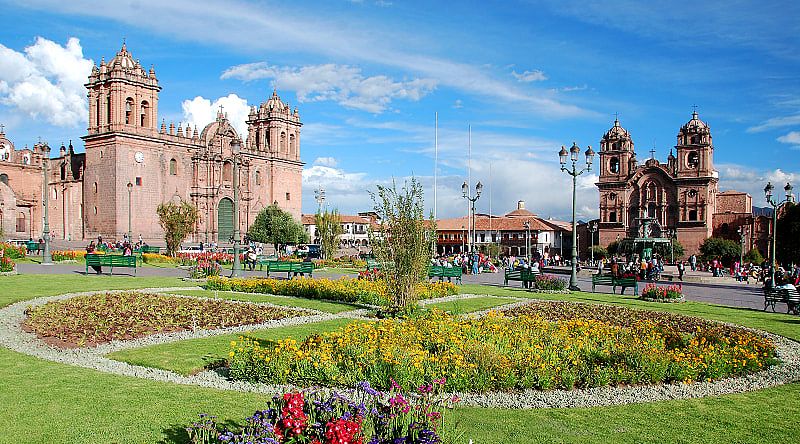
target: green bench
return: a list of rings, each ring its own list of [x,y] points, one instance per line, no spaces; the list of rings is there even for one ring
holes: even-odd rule
[[[459,267],[431,266],[428,270],[428,278],[434,278],[438,277],[441,282],[444,278],[448,278],[448,282],[452,282],[452,279],[455,278],[458,284],[462,284],[462,269]]]
[[[308,274],[309,277],[313,277],[314,264],[311,262],[298,262],[276,261],[266,261],[266,273],[268,278],[271,272],[287,272],[287,279],[291,278],[294,272],[294,275],[301,274]]]
[[[40,251],[40,247],[38,242],[32,241],[27,241],[26,243],[25,241],[26,250],[28,254],[32,254],[35,252],[37,255]]]
[[[504,286],[508,286],[508,281],[518,281],[522,282],[524,287],[526,283],[530,283],[535,281],[536,277],[540,274],[538,271],[532,271],[528,269],[505,269],[504,274]]]
[[[368,272],[374,270],[381,270],[382,267],[380,263],[373,259],[367,259],[366,262],[366,269]]]
[[[137,261],[136,256],[128,256],[105,254],[88,254],[85,256],[86,272],[88,276],[88,270],[90,266],[110,267],[111,273],[112,275],[114,267],[121,268],[134,268],[134,275],[136,275]]]
[[[266,266],[271,262],[278,262],[277,257],[275,256],[270,256],[260,255],[257,257],[257,261],[256,263],[258,266],[260,271],[263,271],[265,266]]]
[[[161,248],[156,246],[151,246],[145,245],[140,248],[140,252],[143,253],[149,253],[160,254],[160,252]]]
[[[595,292],[595,287],[598,285],[606,285],[612,287],[612,293],[615,293],[617,286],[621,287],[621,291],[620,294],[623,294],[626,288],[633,288],[633,295],[638,295],[638,282],[635,277],[615,277],[610,274],[594,274],[592,277],[592,292]]]
[[[772,311],[775,312],[775,306],[777,302],[787,303],[787,313],[800,314],[800,293],[795,289],[764,287],[764,292],[765,302],[764,311],[766,311],[768,306],[772,306]]]

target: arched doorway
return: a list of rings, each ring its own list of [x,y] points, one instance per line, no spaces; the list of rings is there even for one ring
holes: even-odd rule
[[[218,217],[217,221],[218,229],[218,242],[228,242],[233,234],[233,201],[228,198],[224,198],[219,202],[218,209]]]

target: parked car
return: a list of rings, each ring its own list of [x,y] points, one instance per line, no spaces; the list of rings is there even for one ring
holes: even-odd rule
[[[200,253],[204,251],[202,247],[198,245],[194,246],[190,246],[184,247],[177,252],[179,253]]]
[[[296,252],[299,257],[308,257],[313,259],[317,257],[317,259],[321,257],[321,250],[320,245],[316,244],[309,244],[307,245],[302,245],[298,246]]]

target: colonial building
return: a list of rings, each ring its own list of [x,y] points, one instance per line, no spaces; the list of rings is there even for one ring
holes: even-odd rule
[[[749,247],[757,243],[752,214],[752,203],[749,195],[734,191],[718,192],[719,176],[713,165],[714,146],[709,125],[699,119],[696,110],[689,121],[681,127],[677,135],[677,143],[664,164],[652,156],[641,164],[637,159],[631,134],[616,119],[612,128],[605,133],[600,141],[599,182],[599,245],[606,246],[616,240],[646,236],[653,237],[675,236],[684,247],[687,255],[697,253],[701,244],[706,238],[714,236],[729,237],[741,227],[747,232]]]
[[[475,214],[473,242],[478,251],[487,252],[490,245],[497,245],[501,255],[526,255],[529,250],[531,255],[537,253],[550,256],[571,252],[571,223],[541,218],[525,208],[525,201],[518,201],[516,209],[502,216],[485,214]],[[461,253],[468,250],[470,233],[470,220],[466,216],[457,218],[437,220],[437,253],[442,254]]]
[[[340,237],[340,248],[355,248],[360,249],[369,248],[369,230],[371,226],[374,231],[379,229],[375,216],[369,213],[361,213],[358,215],[340,215],[342,234]],[[304,214],[302,217],[302,223],[313,244],[320,244],[319,233],[315,224],[315,215],[311,214]]]
[[[158,123],[159,82],[152,67],[147,72],[124,45],[114,58],[93,68],[86,84],[89,102],[88,132],[84,137],[85,155],[63,150],[59,158],[51,160],[51,172],[48,184],[51,193],[49,218],[51,230],[67,239],[106,238],[121,238],[129,231],[150,241],[163,241],[163,231],[159,225],[156,210],[159,204],[180,199],[194,203],[200,211],[200,219],[190,240],[227,242],[233,234],[234,171],[238,171],[240,206],[240,231],[245,232],[260,210],[273,202],[299,219],[301,210],[301,184],[303,163],[300,159],[300,116],[273,91],[271,96],[257,107],[252,107],[247,120],[248,135],[238,134],[221,108],[215,120],[200,131],[187,125]],[[6,162],[0,161],[0,172],[6,175],[5,188],[0,187],[0,196],[13,211],[3,211],[3,223],[21,221],[19,233],[28,231],[33,238],[41,235],[41,174],[43,152],[39,149],[18,151],[6,140],[11,154]],[[32,226],[19,215],[26,214],[26,220],[35,221]]]

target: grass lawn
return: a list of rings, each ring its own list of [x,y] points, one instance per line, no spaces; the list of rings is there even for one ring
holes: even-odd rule
[[[51,275],[38,275],[26,274],[0,277],[0,308],[19,301],[32,299],[37,297],[84,291],[140,288],[155,287],[166,287],[191,286],[179,278],[173,277],[147,277],[90,275],[86,276],[79,274]]]
[[[242,293],[222,291],[217,292],[210,290],[186,290],[184,291],[176,291],[170,293],[192,296],[207,297],[212,298],[216,297],[226,299],[253,302],[264,302],[277,305],[295,307],[312,309],[329,313],[337,313],[362,308],[357,306],[345,303],[336,303],[304,298],[281,296],[268,295],[255,293]]]
[[[479,297],[473,298],[433,303],[425,305],[425,308],[437,308],[441,310],[449,312],[455,315],[479,311],[515,302],[515,299],[500,297]]]
[[[171,343],[120,351],[107,356],[112,359],[132,364],[169,370],[186,375],[191,374],[203,369],[206,365],[225,359],[231,348],[230,342],[238,339],[241,334],[230,334],[204,338],[180,341]],[[290,336],[297,340],[304,339],[311,334],[326,331],[334,330],[352,321],[351,319],[336,319],[328,321],[281,328],[258,330],[243,335],[254,339],[271,340],[283,339]]]
[[[106,443],[185,442],[184,426],[203,412],[238,421],[264,405],[266,396],[197,388],[110,375],[41,360],[0,348],[0,405],[13,407],[0,409],[0,443]],[[800,383],[755,392],[711,398],[600,408],[531,410],[526,411],[474,408],[460,408],[455,414],[467,443],[470,438],[476,443],[591,442],[603,443],[616,442],[788,443],[797,441],[800,431],[796,418],[800,417]],[[582,293],[571,295],[537,295],[517,290],[465,285],[463,291],[501,296],[532,297],[610,303],[642,308],[661,309],[728,321],[771,331],[800,340],[800,318],[793,316],[691,303],[660,306],[637,301],[627,297]],[[179,285],[180,280],[112,277],[54,276],[16,276],[0,279],[0,306],[23,299],[72,291],[97,289],[100,284],[109,288]]]

